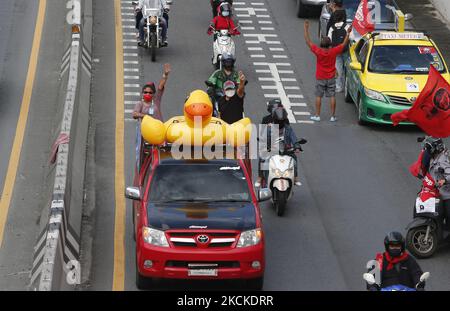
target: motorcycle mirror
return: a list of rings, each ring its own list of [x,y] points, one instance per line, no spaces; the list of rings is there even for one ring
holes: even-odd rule
[[[306,144],[307,142],[307,140],[303,138],[299,140],[298,143],[299,144]]]
[[[418,137],[417,140],[417,142],[421,143],[422,142],[425,140],[425,137],[421,136],[423,137]]]
[[[430,275],[430,272],[426,272],[422,274],[420,278],[420,282],[424,282],[429,279]]]
[[[369,273],[364,273],[363,275],[363,279],[370,285],[372,285],[376,283],[376,281],[374,275],[373,275]]]
[[[271,197],[272,196],[271,191],[269,188],[260,188],[258,191],[258,202],[261,202],[269,200]]]

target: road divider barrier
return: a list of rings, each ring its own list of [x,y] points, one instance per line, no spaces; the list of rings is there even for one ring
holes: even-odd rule
[[[46,222],[37,240],[35,248],[29,289],[38,291],[61,290],[74,290],[81,281],[80,250],[80,242],[82,215],[85,198],[85,177],[86,155],[90,114],[91,57],[92,43],[92,0],[72,0],[67,2],[68,11],[66,20],[68,24],[66,37],[68,46],[65,50],[61,60],[61,70],[60,75],[65,94],[62,113],[57,136],[52,148],[54,167],[53,187],[48,214],[42,222]]]

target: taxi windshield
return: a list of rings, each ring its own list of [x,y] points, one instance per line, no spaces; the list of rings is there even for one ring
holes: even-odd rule
[[[387,45],[385,46],[375,46],[373,47],[369,63],[369,71],[376,73],[395,74],[395,73],[428,74],[430,65],[434,65],[437,70],[443,73],[445,69],[442,59],[434,46],[391,46]]]

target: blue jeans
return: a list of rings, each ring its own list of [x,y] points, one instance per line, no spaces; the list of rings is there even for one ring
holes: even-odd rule
[[[167,37],[167,22],[164,17],[162,17],[158,20],[160,20],[160,27],[162,28],[161,37],[162,35],[162,39],[163,43],[166,39]],[[144,30],[146,26],[146,18],[142,18],[139,24],[139,36],[142,43],[145,39],[145,32]]]

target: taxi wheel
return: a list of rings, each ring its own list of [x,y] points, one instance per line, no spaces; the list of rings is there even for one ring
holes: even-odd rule
[[[344,92],[345,102],[350,103],[354,102],[353,101],[351,97],[349,91],[348,80],[347,73],[345,76],[344,88]]]
[[[364,120],[363,119],[363,113],[362,100],[361,96],[359,96],[358,105],[358,124],[364,126],[362,125],[367,125],[368,122]]]

